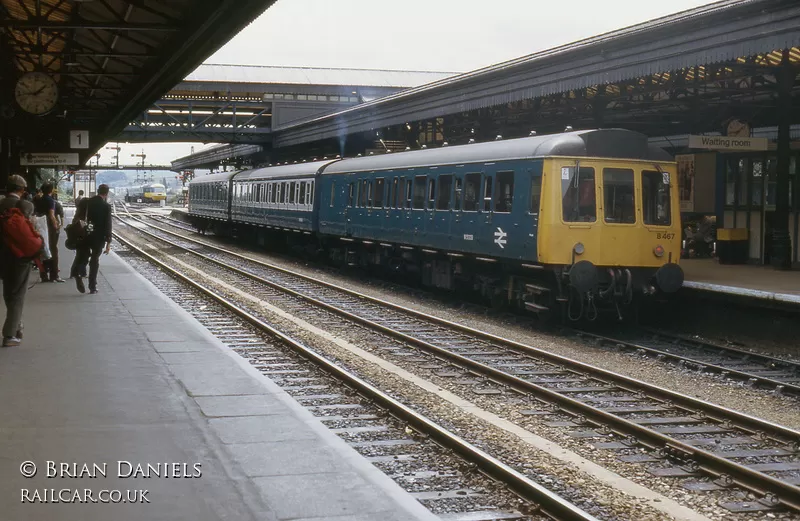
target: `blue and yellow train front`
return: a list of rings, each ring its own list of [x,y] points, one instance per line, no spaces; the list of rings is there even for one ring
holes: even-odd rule
[[[613,306],[621,318],[621,308],[633,303],[636,296],[675,292],[683,285],[683,270],[678,266],[681,242],[679,200],[675,163],[636,160],[565,158],[548,158],[544,165],[541,208],[539,218],[538,261],[555,271],[559,290],[557,299],[568,307],[568,316],[575,320],[596,317],[598,306]]]

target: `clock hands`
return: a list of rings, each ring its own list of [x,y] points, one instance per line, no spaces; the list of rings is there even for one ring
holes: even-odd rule
[[[46,87],[47,86],[43,86],[37,90],[32,92],[27,92],[21,94],[24,96],[35,96],[42,92]]]

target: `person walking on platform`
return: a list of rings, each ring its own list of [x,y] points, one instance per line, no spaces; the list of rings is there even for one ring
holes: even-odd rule
[[[75,213],[73,223],[80,221],[86,221],[88,228],[88,233],[86,237],[77,247],[76,256],[71,268],[71,277],[75,277],[77,289],[83,294],[86,290],[82,277],[86,277],[86,265],[89,264],[89,289],[91,294],[97,294],[97,276],[99,268],[99,258],[102,253],[108,254],[111,246],[112,230],[111,206],[106,202],[110,188],[105,183],[97,188],[97,195],[91,198],[83,198]],[[105,244],[105,251],[102,250]]]
[[[51,258],[43,261],[44,270],[40,275],[43,282],[56,282],[61,283],[66,282],[58,276],[58,244],[60,229],[58,218],[56,214],[56,202],[53,196],[53,186],[50,182],[41,186],[42,195],[39,200],[36,212],[45,216],[47,224],[48,238],[48,242]]]
[[[58,228],[56,240],[56,244],[57,244],[60,231],[64,229],[65,225],[65,213],[62,205],[58,199],[57,194],[53,193],[53,198],[55,202],[55,214],[57,222]],[[55,263],[56,274],[56,278],[59,279],[60,267],[57,261]],[[62,279],[61,281],[66,282]]]
[[[2,329],[3,337],[3,347],[19,346],[23,335],[23,328],[22,317],[25,297],[27,292],[30,273],[30,258],[19,258],[14,255],[4,239],[0,248],[0,272],[3,282],[3,296],[7,310],[6,318]],[[12,175],[8,177],[7,188],[8,195],[0,200],[0,216],[15,208],[20,210],[25,218],[32,222],[34,207],[32,202],[22,199],[28,184],[21,175]]]
[[[75,202],[76,208],[84,198],[84,191],[80,189],[77,197],[75,200]]]

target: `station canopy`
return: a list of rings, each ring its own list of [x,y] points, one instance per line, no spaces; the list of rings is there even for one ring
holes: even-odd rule
[[[85,130],[89,136],[90,147],[79,151],[83,162],[108,140],[117,135],[132,119],[193,70],[205,59],[276,0],[0,0],[0,136],[13,139],[13,145],[21,151],[70,151],[70,130]],[[47,92],[55,93],[56,103],[44,97],[39,105],[19,103],[20,93],[39,96]]]

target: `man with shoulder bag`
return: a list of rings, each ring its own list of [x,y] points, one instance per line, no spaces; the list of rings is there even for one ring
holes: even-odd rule
[[[21,199],[27,187],[25,179],[17,174],[8,177],[7,187],[8,195],[0,200],[0,229],[2,236],[0,243],[0,272],[3,282],[3,296],[7,310],[6,319],[3,326],[3,347],[19,346],[21,342],[23,328],[22,319],[24,302],[28,287],[31,259],[38,255],[44,243],[40,235],[36,232],[32,220],[34,209],[32,202]]]
[[[72,234],[79,237],[76,242],[76,256],[71,268],[70,276],[75,278],[78,291],[85,294],[86,289],[82,278],[86,276],[86,267],[89,263],[89,289],[91,294],[97,294],[97,277],[99,269],[99,258],[102,253],[108,254],[110,250],[112,234],[112,226],[111,207],[106,201],[109,191],[108,185],[103,184],[98,187],[96,196],[81,200],[74,217],[68,235]]]

